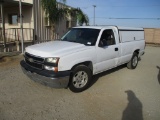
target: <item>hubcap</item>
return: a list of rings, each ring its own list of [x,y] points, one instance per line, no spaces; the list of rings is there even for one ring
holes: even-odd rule
[[[133,59],[133,61],[132,65],[135,66],[137,65],[138,61],[138,59],[136,55]]]
[[[88,80],[88,76],[86,72],[84,71],[80,71],[76,73],[73,77],[73,82],[72,80],[74,87],[78,88],[82,88],[83,87],[87,84]]]

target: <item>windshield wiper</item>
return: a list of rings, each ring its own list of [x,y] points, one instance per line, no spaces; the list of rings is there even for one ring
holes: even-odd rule
[[[62,41],[72,42],[79,43],[77,41],[73,41],[63,40]]]

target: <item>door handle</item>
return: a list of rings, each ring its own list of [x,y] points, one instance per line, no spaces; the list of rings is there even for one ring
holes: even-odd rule
[[[118,48],[115,48],[115,51],[118,51]]]

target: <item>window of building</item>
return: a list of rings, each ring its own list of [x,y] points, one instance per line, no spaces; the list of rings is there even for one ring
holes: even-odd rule
[[[9,24],[14,25],[18,24],[18,14],[9,14],[8,20]]]
[[[47,26],[51,26],[50,21],[48,16],[47,15],[44,19],[44,25]]]

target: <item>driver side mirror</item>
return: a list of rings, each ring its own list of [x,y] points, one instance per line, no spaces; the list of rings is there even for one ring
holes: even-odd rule
[[[104,42],[100,41],[98,47],[103,47],[103,43]]]
[[[101,39],[98,46],[101,47],[107,46],[107,43],[105,39],[102,40]]]

